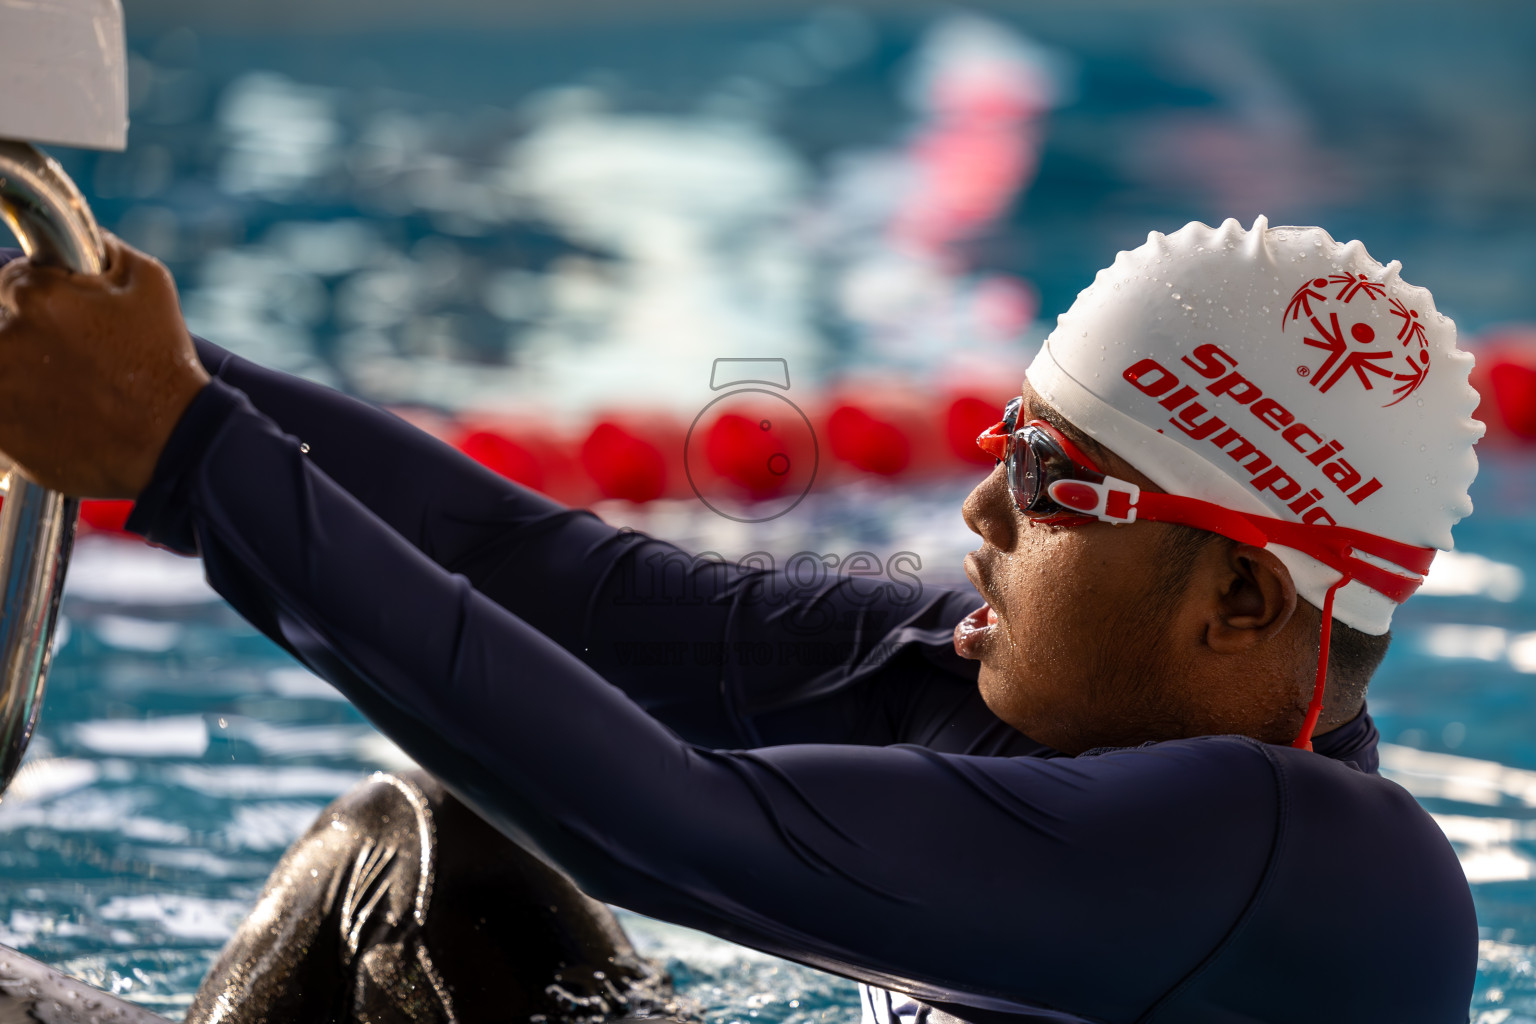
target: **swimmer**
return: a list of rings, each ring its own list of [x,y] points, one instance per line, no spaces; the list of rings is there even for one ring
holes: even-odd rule
[[[378,409],[256,365],[188,335],[164,268],[114,240],[107,274],[90,279],[14,264],[0,270],[0,447],[42,483],[67,493],[136,500],[128,528],[203,561],[209,582],[257,627],[346,694],[377,726],[501,834],[567,873],[588,896],[859,980],[867,1021],[1465,1022],[1477,960],[1477,927],[1467,882],[1446,838],[1406,791],[1381,777],[1365,689],[1387,646],[1392,615],[1467,513],[1476,463],[1470,363],[1426,290],[1318,228],[1271,227],[1193,224],[1117,256],[1059,320],[1014,400],[978,442],[999,461],[959,510],[980,543],[965,565],[976,592],[919,594],[847,576],[808,594],[745,567],[706,562],[518,487]],[[769,659],[633,659],[636,644],[774,652]],[[793,656],[806,641],[848,652],[838,666]]]

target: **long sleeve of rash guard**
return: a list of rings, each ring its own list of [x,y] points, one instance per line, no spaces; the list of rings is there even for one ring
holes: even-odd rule
[[[954,655],[947,638],[955,622],[980,601],[974,594],[926,591],[912,566],[893,559],[890,577],[868,578],[872,556],[797,554],[772,569],[703,560],[657,539],[614,529],[586,511],[569,509],[501,477],[387,412],[323,387],[262,367],[197,338],[198,353],[207,370],[245,393],[258,410],[308,446],[311,461],[407,542],[577,656],[688,740],[712,746],[754,746],[782,742],[926,743],[940,733],[949,749],[1044,753],[1045,748],[1008,729],[986,710],[975,687],[976,666]],[[922,658],[929,672],[875,674],[891,657]],[[921,642],[922,652],[901,650],[908,641]]]
[[[587,512],[565,508],[488,470],[388,413],[324,387],[252,363],[202,339],[194,339],[205,369],[246,393],[256,407],[286,432],[305,440],[313,463],[408,542],[592,666],[658,719],[694,743],[719,746],[815,741],[871,744],[905,742],[974,753],[1047,754],[1052,752],[995,719],[975,691],[976,666],[955,657],[946,640],[951,628],[979,600],[972,594],[926,591],[912,564],[888,565],[889,583],[868,580],[869,560],[804,556],[792,570],[719,565],[657,540],[612,529]],[[922,672],[882,672],[900,662],[921,662]],[[0,266],[22,255],[18,250],[0,248]]]
[[[1290,789],[1326,771],[1391,786],[1318,756],[1284,753],[1243,738],[1213,737],[1069,759],[967,756],[911,746],[787,745],[735,751],[690,744],[554,640],[430,558],[328,475],[240,392],[216,380],[197,397],[174,433],[129,526],[168,546],[202,554],[209,580],[243,615],[339,688],[390,737],[510,835],[549,856],[597,898],[866,981],[903,990],[963,1014],[1000,1012],[1035,1020],[1138,1020],[1164,1008],[1178,1020],[1234,1020],[1235,1007],[1264,992],[1242,965],[1286,959],[1262,944],[1249,956],[1238,939],[1255,916],[1301,913],[1278,879],[1296,871],[1320,906],[1337,906],[1354,877],[1286,859],[1284,849],[1315,842],[1285,817]],[[1340,788],[1371,814],[1335,807],[1343,824],[1392,839],[1379,810],[1347,779]],[[1313,970],[1304,1008],[1264,1019],[1365,1019],[1319,1012],[1309,997],[1350,983]],[[1415,991],[1382,1020],[1449,1020]],[[1415,963],[1426,933],[1411,928],[1391,951]],[[1387,820],[1415,812],[1405,795]],[[1424,864],[1411,860],[1405,870],[1422,882]],[[1379,884],[1401,885],[1390,864]],[[1314,944],[1303,960],[1332,956]]]

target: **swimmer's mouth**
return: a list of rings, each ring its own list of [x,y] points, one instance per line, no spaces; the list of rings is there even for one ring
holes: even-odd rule
[[[965,617],[955,627],[953,638],[954,649],[959,656],[970,660],[981,660],[988,642],[1000,619],[988,599],[982,606]],[[981,596],[986,600],[990,596],[978,562],[978,552],[972,552],[966,556],[964,563],[965,574]]]
[[[987,641],[998,623],[998,616],[990,604],[985,604],[961,620],[955,627],[953,641],[954,648],[961,657],[978,661],[983,655]]]

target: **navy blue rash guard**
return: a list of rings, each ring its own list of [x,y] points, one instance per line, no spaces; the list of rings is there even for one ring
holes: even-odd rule
[[[977,694],[976,667],[953,654],[949,635],[977,598],[833,576],[809,593],[779,575],[696,561],[664,542],[615,529],[500,478],[389,414],[199,344],[215,381],[199,394],[176,429],[129,525],[157,542],[203,557],[210,582],[248,619],[347,695],[386,733],[511,836],[542,852],[600,899],[893,990],[970,1021],[1465,1022],[1475,969],[1476,926],[1468,887],[1450,845],[1412,797],[1375,773],[1375,729],[1365,715],[1304,752],[1229,735],[1061,757],[995,719]]]
[[[617,529],[506,481],[394,417],[336,393],[250,364],[200,341],[200,357],[217,378],[187,408],[130,520],[130,528],[180,552],[202,556],[209,581],[248,620],[347,695],[385,733],[508,834],[555,862],[596,898],[911,996],[968,1021],[1349,1022],[1465,1022],[1475,970],[1476,926],[1468,887],[1449,843],[1406,791],[1374,774],[1376,733],[1367,716],[1319,739],[1317,754],[1221,735],[1061,757],[993,717],[976,692],[976,667],[951,651],[950,630],[978,599],[834,575],[810,590],[776,574],[695,561],[669,544]]]

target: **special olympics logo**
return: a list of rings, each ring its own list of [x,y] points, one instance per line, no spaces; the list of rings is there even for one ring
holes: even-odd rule
[[[1366,275],[1347,272],[1307,280],[1294,292],[1282,316],[1282,332],[1293,321],[1306,320],[1305,345],[1325,351],[1326,356],[1317,367],[1299,366],[1297,372],[1325,394],[1345,376],[1352,373],[1366,391],[1374,391],[1377,384],[1392,385],[1393,400],[1384,403],[1383,408],[1398,404],[1415,392],[1427,377],[1430,361],[1425,326],[1419,312],[1395,298],[1385,299],[1385,286],[1370,281]],[[1389,328],[1396,327],[1395,338],[1382,336],[1376,327],[1360,317],[1385,300],[1389,316],[1397,318],[1397,323],[1388,320]],[[1363,295],[1365,301],[1357,308],[1351,304]]]

